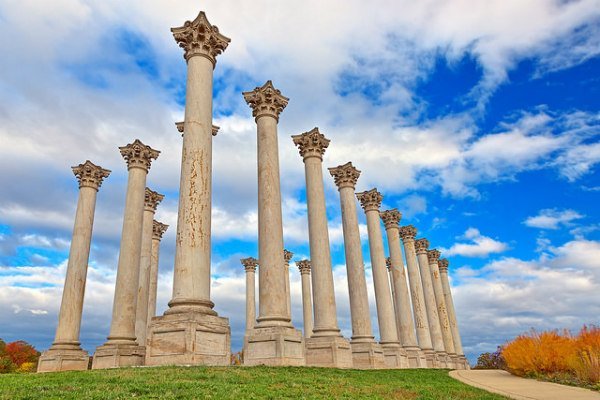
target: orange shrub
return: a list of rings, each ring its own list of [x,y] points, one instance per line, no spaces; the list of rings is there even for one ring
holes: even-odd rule
[[[600,383],[600,328],[593,326],[590,328],[584,326],[574,341],[576,349],[576,354],[571,363],[572,368],[578,378],[582,381],[593,383]]]

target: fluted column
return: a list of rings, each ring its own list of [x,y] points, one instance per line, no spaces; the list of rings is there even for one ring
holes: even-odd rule
[[[356,368],[381,368],[385,366],[383,350],[379,344],[375,342],[372,330],[364,265],[354,191],[356,184],[361,172],[349,163],[328,169],[340,193],[340,200],[348,285],[352,330],[351,345],[353,356],[353,363]]]
[[[152,261],[152,247],[154,223],[154,217],[158,204],[163,200],[164,196],[146,187],[145,196],[142,231],[142,240],[141,247],[139,281],[137,296],[136,318],[135,329],[137,342],[142,346],[146,346],[146,337],[148,321],[148,315],[151,267]]]
[[[342,367],[352,367],[352,355],[349,343],[343,340],[337,321],[335,296],[326,209],[322,168],[323,155],[330,142],[316,127],[309,131],[291,137],[298,148],[304,162],[305,170],[310,250],[312,275],[312,287],[314,311],[314,319],[313,334],[307,342],[307,364]],[[335,345],[336,354],[332,365],[323,363],[322,349],[325,339],[317,339],[326,336],[340,338],[331,340]]]
[[[63,292],[55,338],[51,348],[42,354],[38,366],[38,372],[45,372],[71,370],[85,370],[88,366],[88,358],[87,353],[81,349],[79,340],[88,264],[97,193],[104,179],[109,176],[110,171],[100,167],[87,160],[86,162],[71,168],[79,183],[79,194]]]
[[[384,249],[380,221],[380,214],[379,210],[383,197],[375,188],[371,190],[356,194],[359,201],[366,214],[371,262],[375,293],[380,335],[380,342],[383,346],[387,365],[394,367],[403,367],[403,364],[408,362],[405,355],[400,352],[401,347],[399,343],[389,280],[386,270]]]
[[[311,267],[310,260],[303,260],[296,262],[301,276],[302,292],[303,314],[304,338],[309,338],[313,332],[313,312],[311,288],[311,282],[310,275]]]
[[[213,73],[216,63],[216,59],[228,46],[230,39],[221,34],[216,26],[210,24],[202,11],[194,21],[188,21],[181,27],[171,29],[175,40],[185,52],[184,57],[187,62],[187,76],[183,142],[176,244],[173,286],[173,297],[165,314],[196,312],[203,314],[215,315],[214,304],[210,298],[211,266],[211,202],[212,180],[212,138],[213,134],[212,115]]]
[[[437,249],[432,249],[427,251],[428,262],[434,291],[442,336],[444,348],[450,359],[449,363],[453,364],[456,360],[457,356],[454,345],[444,296],[443,289],[440,277],[438,262],[441,253]],[[454,365],[448,365],[448,367],[454,367]]]
[[[284,257],[285,265],[284,263],[285,273],[285,286],[287,306],[287,315],[291,318],[291,299],[290,286],[289,263],[293,255],[293,253],[285,249],[284,250]]]
[[[137,293],[139,280],[143,217],[147,173],[150,168],[152,160],[157,158],[160,152],[155,150],[136,139],[133,143],[119,148],[122,155],[126,161],[129,171],[121,242],[117,272],[111,327],[107,342],[96,350],[93,362],[93,368],[108,368],[120,366],[139,365],[143,363],[144,350],[136,340],[135,326],[136,322]]]
[[[244,267],[246,274],[246,331],[245,336],[253,328],[256,322],[255,288],[255,272],[259,261],[252,257],[241,259],[241,262]]]
[[[434,352],[430,332],[424,293],[415,248],[415,237],[417,233],[417,229],[413,225],[401,226],[399,231],[403,244],[406,260],[413,310],[414,322],[419,346],[425,354],[427,358],[427,367],[434,367]]]
[[[271,81],[267,81],[262,87],[257,87],[252,91],[243,93],[244,99],[252,109],[257,126],[258,201],[259,257],[259,314],[255,328],[249,338],[248,351],[244,359],[245,365],[265,364],[270,365],[304,365],[304,343],[301,332],[294,330],[287,312],[287,302],[285,298],[285,274],[284,270],[282,213],[280,183],[277,126],[280,114],[287,105],[289,99],[282,95],[280,91],[274,88]],[[271,330],[269,336],[261,333],[263,329]]]
[[[152,237],[151,256],[150,274],[148,296],[148,311],[147,324],[151,325],[152,318],[156,316],[157,295],[158,275],[159,263],[160,243],[163,235],[170,226],[154,220],[153,223]]]
[[[446,259],[440,259],[438,263],[440,274],[440,279],[442,284],[444,296],[446,303],[449,321],[454,345],[456,354],[463,360],[463,368],[469,369],[469,365],[465,357],[457,321],[456,313],[449,281],[448,276],[448,271],[449,261]]]
[[[446,360],[447,354],[445,350],[438,311],[435,296],[427,254],[429,243],[428,239],[423,238],[415,240],[415,247],[420,271],[427,314],[433,348],[437,355],[437,359],[439,363],[436,367],[446,367]]]

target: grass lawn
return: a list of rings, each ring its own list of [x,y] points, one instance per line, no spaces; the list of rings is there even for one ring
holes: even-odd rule
[[[134,398],[157,399],[376,399],[501,399],[505,398],[463,384],[449,377],[447,370],[384,370],[368,371],[291,367],[281,368],[259,367],[156,367],[39,374],[14,374],[0,375],[0,399],[130,399]]]

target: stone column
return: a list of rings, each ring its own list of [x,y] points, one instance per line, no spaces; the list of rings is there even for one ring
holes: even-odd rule
[[[140,346],[146,346],[146,336],[148,325],[148,307],[152,258],[152,249],[154,222],[154,214],[159,203],[163,200],[164,196],[146,187],[142,229],[142,239],[140,261],[139,283],[137,295],[136,320],[135,327],[136,339]]]
[[[335,296],[328,230],[322,168],[322,161],[323,155],[330,141],[315,128],[310,131],[291,137],[298,148],[305,165],[306,191],[308,214],[309,237],[312,275],[312,287],[314,303],[314,321],[313,334],[310,339],[306,339],[306,365],[345,368],[352,367],[352,353],[348,341],[342,337],[337,321]]]
[[[400,228],[399,232],[402,240],[405,254],[411,295],[414,319],[418,342],[419,346],[425,355],[426,359],[426,366],[432,368],[436,363],[435,353],[433,348],[425,303],[425,298],[423,290],[415,248],[415,237],[417,233],[417,229],[413,225],[408,225]]]
[[[305,339],[309,338],[313,332],[313,312],[311,288],[310,272],[311,268],[310,260],[303,260],[296,262],[301,275],[302,291],[303,314],[304,334]]]
[[[151,257],[150,275],[148,297],[148,313],[147,322],[149,327],[152,321],[152,318],[156,316],[157,291],[159,260],[160,243],[164,233],[168,229],[169,225],[163,224],[155,220],[153,222]]]
[[[79,183],[79,194],[64,287],[55,339],[50,349],[40,356],[37,372],[47,372],[73,370],[86,370],[88,366],[88,353],[81,349],[79,340],[87,271],[95,209],[97,192],[104,179],[109,176],[110,171],[95,165],[88,160],[86,162],[71,168]]]
[[[448,315],[455,351],[461,362],[457,364],[457,368],[469,369],[469,364],[464,354],[461,337],[459,332],[456,314],[451,291],[448,275],[448,271],[449,261],[446,259],[440,259],[438,263],[440,275],[440,280],[442,284],[444,297],[446,303]]]
[[[259,261],[252,257],[240,259],[246,273],[246,330],[245,336],[255,326],[256,320],[255,288],[255,272]]]
[[[458,359],[453,341],[446,304],[443,292],[443,289],[440,277],[438,262],[441,253],[435,249],[428,250],[427,255],[436,302],[443,342],[445,350],[448,356],[448,368],[456,368],[456,366]]]
[[[340,193],[340,197],[345,254],[347,271],[351,318],[352,324],[352,335],[350,343],[353,357],[353,367],[358,368],[385,368],[385,362],[382,347],[373,338],[364,265],[354,192],[356,184],[361,172],[349,162],[334,168],[328,168]]]
[[[142,233],[146,179],[152,160],[157,158],[160,152],[153,149],[136,139],[133,143],[119,148],[122,155],[127,163],[129,175],[128,180],[122,234],[117,272],[111,327],[107,342],[97,348],[93,360],[92,368],[97,369],[139,365],[144,363],[145,348],[136,341],[135,325],[136,320],[137,295],[139,280]]]
[[[406,351],[409,359],[409,365],[413,368],[423,367],[424,354],[420,351],[417,341],[410,303],[410,298],[401,249],[399,231],[399,225],[402,215],[397,209],[393,209],[384,211],[380,214],[385,226],[390,257],[390,265],[389,269],[392,285],[392,290],[396,313],[396,321],[400,342]]]
[[[187,76],[183,142],[173,284],[173,296],[164,315],[153,320],[149,331],[147,365],[230,365],[230,328],[228,319],[219,317],[213,309],[214,305],[210,297],[211,273],[211,234],[212,148],[213,129],[212,120],[213,73],[217,58],[228,46],[230,39],[221,34],[216,26],[210,24],[203,11],[194,20],[185,22],[183,26],[171,29],[175,40],[184,51],[184,57],[187,63]]]
[[[291,322],[291,301],[290,284],[289,267],[289,263],[292,257],[293,257],[293,253],[285,249],[284,250],[284,257],[285,265],[284,263],[285,273],[285,286],[287,306],[287,314],[290,318]]]
[[[443,368],[447,368],[447,354],[444,345],[440,322],[436,301],[427,254],[429,243],[428,239],[423,238],[415,240],[415,246],[420,272],[429,324],[430,332],[433,348],[436,353],[437,359],[436,367]]]
[[[267,81],[262,87],[257,87],[252,91],[243,93],[244,98],[251,108],[257,124],[258,202],[259,252],[260,267],[259,272],[259,314],[256,325],[248,337],[248,350],[244,358],[244,365],[305,365],[304,344],[302,333],[294,328],[287,312],[287,302],[285,298],[285,281],[283,250],[282,208],[281,203],[277,127],[279,115],[287,105],[289,99],[283,96],[280,91],[274,88],[271,81]]]
[[[388,275],[386,271],[383,241],[380,223],[380,214],[379,210],[383,197],[375,188],[371,190],[356,194],[359,201],[366,214],[371,262],[375,293],[380,335],[380,342],[383,346],[386,363],[389,367],[396,368],[401,368],[408,367],[408,361],[406,353],[399,343]]]

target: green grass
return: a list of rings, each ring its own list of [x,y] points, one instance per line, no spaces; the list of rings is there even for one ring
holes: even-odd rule
[[[505,398],[463,384],[449,377],[447,370],[387,370],[367,371],[293,367],[281,368],[259,367],[158,367],[154,368],[132,368],[39,374],[14,374],[0,375],[0,399],[130,399],[134,398],[157,399],[377,399],[501,399]]]

